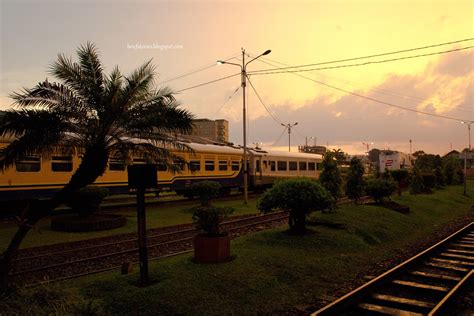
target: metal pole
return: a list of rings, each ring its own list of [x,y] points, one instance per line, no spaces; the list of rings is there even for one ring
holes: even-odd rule
[[[470,123],[468,123],[468,133],[469,145],[468,149],[469,147],[469,151],[471,151],[471,138],[470,127],[472,122]]]
[[[290,143],[291,141],[291,135],[290,137],[291,133],[291,126],[292,125],[288,124],[288,134],[289,140],[288,147],[290,153],[291,151]]]
[[[464,152],[464,193],[463,193],[466,197],[467,193],[467,178],[466,180],[467,176],[467,152]]]
[[[243,165],[243,173],[244,171],[243,180],[244,200],[244,204],[248,204],[248,181],[247,158],[247,154],[246,131],[246,94],[245,90],[246,86],[246,74],[245,55],[245,51],[242,47],[242,65],[241,84],[243,92],[243,145],[244,149],[243,160],[244,160]]]
[[[145,188],[137,188],[137,212],[138,230],[139,252],[140,279],[140,285],[143,286],[147,285],[149,282],[148,266],[147,251],[147,240],[145,206]]]

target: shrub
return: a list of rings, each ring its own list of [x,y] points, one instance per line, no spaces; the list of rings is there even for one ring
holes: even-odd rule
[[[372,179],[367,182],[366,193],[374,199],[377,204],[382,204],[385,198],[390,197],[396,189],[396,184],[393,180],[377,179]]]
[[[67,203],[68,206],[81,217],[87,217],[92,215],[100,210],[100,205],[105,197],[110,193],[107,188],[100,187],[94,186],[87,186],[74,193],[71,199]]]
[[[231,208],[216,207],[208,205],[206,206],[199,206],[193,209],[193,217],[192,217],[197,229],[204,231],[208,236],[220,236],[224,234],[221,230],[221,224],[234,210]]]
[[[400,196],[402,191],[402,187],[403,183],[407,180],[409,175],[408,170],[404,169],[397,169],[399,170],[395,170],[391,171],[391,175],[394,180],[398,183],[398,195]]]
[[[221,186],[218,182],[212,181],[200,181],[202,182],[197,182],[191,185],[191,191],[193,196],[197,196],[198,197],[200,201],[202,206],[206,206],[210,205],[210,203],[211,199],[216,197],[219,193],[219,188],[220,190]]]
[[[426,192],[430,192],[432,188],[434,188],[436,184],[436,178],[434,174],[430,173],[424,173],[426,174],[422,174],[423,180],[424,189]]]
[[[459,168],[456,171],[456,175],[457,175],[455,183],[459,184],[463,184],[464,182],[464,173],[463,169]]]
[[[306,216],[314,211],[326,209],[332,207],[334,200],[326,189],[318,183],[307,178],[296,178],[278,182],[270,189],[266,191],[258,203],[257,207],[264,213],[270,212],[276,209],[281,209],[289,213],[289,227],[291,233],[302,234],[306,232]]]
[[[442,166],[437,166],[434,171],[436,186],[437,187],[439,188],[445,186],[446,183],[444,170],[443,170]]]
[[[422,193],[424,189],[423,177],[420,171],[416,166],[413,170],[413,172],[410,177],[411,178],[410,183],[410,194],[414,194],[414,195]]]
[[[365,182],[363,177],[364,171],[364,167],[362,164],[360,159],[354,158],[351,161],[350,166],[348,172],[346,186],[346,194],[349,198],[354,200],[357,204],[358,199],[363,196],[365,188]]]
[[[334,152],[326,152],[323,160],[321,164],[322,170],[319,180],[322,185],[332,196],[335,199],[339,198],[341,194],[341,187],[342,183],[341,174],[337,164],[337,161]]]

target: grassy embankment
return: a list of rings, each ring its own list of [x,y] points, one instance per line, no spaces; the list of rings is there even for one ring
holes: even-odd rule
[[[26,237],[21,246],[23,248],[66,242],[69,242],[126,233],[133,233],[137,231],[136,211],[119,211],[114,213],[127,216],[127,224],[123,227],[115,229],[104,231],[84,233],[70,233],[53,231],[50,227],[50,218],[45,218],[39,222],[36,229],[32,229]],[[150,205],[146,207],[147,219],[147,228],[152,228],[169,226],[192,222],[192,215],[188,210],[194,205],[178,206],[170,206],[162,207],[154,205]],[[229,201],[215,202],[215,205],[235,208],[232,216],[237,215],[256,214],[256,199],[250,199],[248,205],[244,205],[241,201]],[[4,250],[13,236],[17,229],[16,224],[10,223],[0,223],[0,252]]]
[[[337,290],[340,285],[367,271],[367,267],[395,255],[411,244],[421,240],[444,224],[462,215],[472,213],[474,190],[472,181],[468,197],[462,196],[462,186],[451,186],[428,195],[393,197],[396,201],[411,206],[411,212],[406,215],[375,206],[345,206],[330,214],[315,213],[315,219],[325,222],[345,224],[345,229],[336,229],[323,226],[312,227],[313,233],[305,236],[290,236],[284,233],[286,226],[242,237],[232,241],[232,252],[236,257],[232,262],[216,265],[202,265],[193,263],[189,254],[152,262],[150,266],[151,275],[155,283],[147,288],[137,287],[138,274],[121,276],[115,271],[74,280],[64,284],[103,307],[107,314],[137,314],[143,315],[168,314],[216,315],[229,314],[270,314],[290,309],[295,306],[310,304],[325,293]]]

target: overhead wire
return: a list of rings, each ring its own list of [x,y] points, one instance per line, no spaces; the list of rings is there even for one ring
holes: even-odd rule
[[[272,147],[276,145],[281,139],[282,137],[285,133],[287,129],[287,127],[285,126],[283,131],[278,138],[270,147]]]
[[[465,121],[469,121],[469,120],[452,117],[438,114],[431,113],[400,106],[389,102],[387,102],[370,97],[344,89],[329,84],[307,77],[295,72],[286,70],[280,73],[289,73],[303,78],[314,82],[327,87],[352,95],[365,99],[392,107],[408,111],[431,116],[441,118],[458,121],[460,122]],[[279,68],[277,66],[273,65],[272,66]]]
[[[364,56],[349,58],[322,62],[302,65],[296,66],[292,66],[286,65],[288,66],[281,69],[286,69],[297,68],[317,66],[327,64],[343,62],[351,61],[370,58],[385,56],[394,54],[398,54],[408,52],[425,49],[442,46],[460,43],[463,42],[470,41],[474,40],[474,38],[469,38],[453,41],[435,44],[419,47],[407,49],[395,51],[376,54]]]
[[[231,95],[227,98],[226,99],[219,109],[216,112],[216,114],[218,114],[232,98],[238,91],[239,90],[241,86],[238,86]]]
[[[268,108],[263,101],[260,95],[255,88],[248,75],[247,78],[247,79],[250,85],[258,99],[267,112],[270,116],[277,124],[281,125],[283,123],[275,117]]]
[[[300,69],[292,70],[296,67],[279,67],[271,69],[265,69],[248,72],[248,74],[253,75],[263,75],[281,73],[289,73],[308,72],[313,71],[334,69],[343,68],[362,66],[373,64],[377,64],[381,63],[390,62],[408,59],[423,57],[442,54],[454,52],[474,48],[474,45],[465,47],[443,51],[436,52],[416,55],[401,57],[376,61],[369,61],[361,63],[341,65],[325,67],[314,68],[306,69]]]
[[[235,73],[235,74],[224,77],[210,81],[200,84],[189,87],[176,91],[177,93],[182,92],[196,88],[200,87],[217,82],[223,80],[234,77],[238,75],[241,75],[240,71],[239,73]]]

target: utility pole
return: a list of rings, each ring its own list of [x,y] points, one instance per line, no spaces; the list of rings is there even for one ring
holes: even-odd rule
[[[281,125],[288,129],[288,148],[290,153],[291,151],[291,128],[299,124],[298,123],[298,122],[293,123],[295,124],[289,124],[291,123],[285,124],[281,123]],[[306,139],[306,143],[307,145],[307,141]]]
[[[471,153],[471,142],[470,131],[470,127],[473,122],[474,121],[463,121],[460,123],[467,125],[468,129],[468,151],[464,151],[464,191],[464,195],[467,195],[467,154],[470,153]]]
[[[243,152],[244,150],[243,157],[243,182],[244,200],[244,204],[248,204],[248,177],[247,154],[247,148],[246,125],[246,93],[245,93],[247,73],[246,70],[247,65],[258,58],[262,56],[267,55],[272,51],[267,49],[265,52],[245,63],[245,51],[242,47],[242,65],[230,62],[224,61],[217,61],[218,64],[228,64],[240,67],[241,69],[241,85],[243,93]]]
[[[412,139],[409,140],[410,146],[410,157],[412,154]]]

